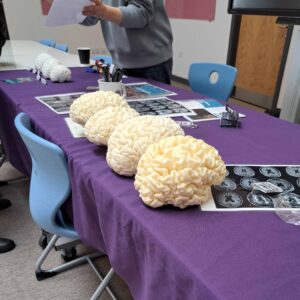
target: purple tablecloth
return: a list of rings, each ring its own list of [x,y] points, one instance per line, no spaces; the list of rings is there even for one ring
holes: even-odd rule
[[[106,148],[93,145],[85,139],[73,139],[61,115],[56,114],[34,99],[34,96],[81,91],[85,91],[86,85],[96,85],[96,75],[85,73],[83,68],[73,68],[73,82],[64,84],[49,83],[46,87],[36,81],[17,85],[10,85],[0,82],[1,96],[1,133],[5,132],[5,145],[12,163],[17,167],[19,162],[28,171],[28,163],[21,145],[12,127],[12,119],[17,112],[24,111],[31,117],[41,135],[61,146],[67,155],[72,185],[74,226],[84,242],[108,254],[113,267],[127,282],[135,299],[207,299],[250,299],[300,299],[300,228],[284,223],[272,212],[227,212],[223,213],[201,212],[195,207],[182,210],[171,208],[152,209],[143,205],[133,185],[133,179],[116,175],[108,166],[105,159]],[[239,111],[247,115],[242,121],[242,129],[219,128],[217,121],[201,122],[198,129],[185,129],[186,133],[202,139],[217,148],[226,163],[265,164],[300,164],[300,126],[240,107]],[[0,72],[0,79],[28,76],[28,71]],[[191,99],[198,95],[171,87],[178,95],[173,99]]]

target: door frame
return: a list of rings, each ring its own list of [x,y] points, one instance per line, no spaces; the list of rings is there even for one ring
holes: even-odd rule
[[[266,111],[268,114],[279,117],[280,111],[277,107],[277,104],[279,96],[284,72],[288,54],[290,44],[294,26],[291,24],[287,24],[288,27],[284,45],[282,56],[277,77],[274,94],[272,101],[271,108]],[[229,42],[227,56],[227,64],[232,66],[236,65],[237,52],[242,15],[232,15],[232,19],[231,24]]]

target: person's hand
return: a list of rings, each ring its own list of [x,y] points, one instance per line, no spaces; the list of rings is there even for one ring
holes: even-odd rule
[[[101,19],[101,18],[104,19],[106,18],[107,12],[108,10],[106,5],[102,3],[102,0],[91,0],[92,4],[93,5],[84,6],[82,10],[82,14],[85,16],[95,16]]]

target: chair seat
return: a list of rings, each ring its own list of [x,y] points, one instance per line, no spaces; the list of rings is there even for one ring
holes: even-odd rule
[[[220,100],[227,101],[230,96],[233,89],[237,74],[237,68],[225,64],[213,63],[206,63],[192,63],[189,69],[188,80],[192,91],[197,92],[210,97]]]
[[[56,44],[55,47],[56,49],[66,52],[68,52],[68,45],[66,44]]]
[[[54,40],[50,39],[41,39],[43,40],[39,40],[39,44],[40,43],[47,46],[51,47],[55,47],[56,42]]]

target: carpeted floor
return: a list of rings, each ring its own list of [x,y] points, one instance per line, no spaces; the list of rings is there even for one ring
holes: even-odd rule
[[[0,300],[14,300],[18,299],[27,300],[43,300],[54,299],[58,300],[62,299],[66,300],[70,299],[74,300],[89,299],[100,283],[96,275],[89,265],[85,264],[42,281],[38,282],[35,277],[34,268],[37,259],[41,253],[41,249],[38,244],[41,231],[31,218],[28,205],[29,180],[25,178],[20,180],[12,181],[6,186],[0,186],[0,195],[11,200],[12,206],[5,210],[0,211],[0,237],[13,239],[16,244],[16,248],[10,252],[0,254]],[[115,294],[118,299],[124,300],[133,299],[126,284],[118,275],[114,275],[113,279],[110,285]],[[7,180],[20,177],[22,176],[6,162],[0,169],[0,180]],[[60,252],[53,251],[44,267],[52,267],[61,263]],[[102,257],[97,260],[97,265],[102,273],[108,272],[109,266],[109,262],[106,257]],[[77,250],[81,253],[92,250],[80,245]],[[107,300],[111,299],[106,290],[100,300]]]

